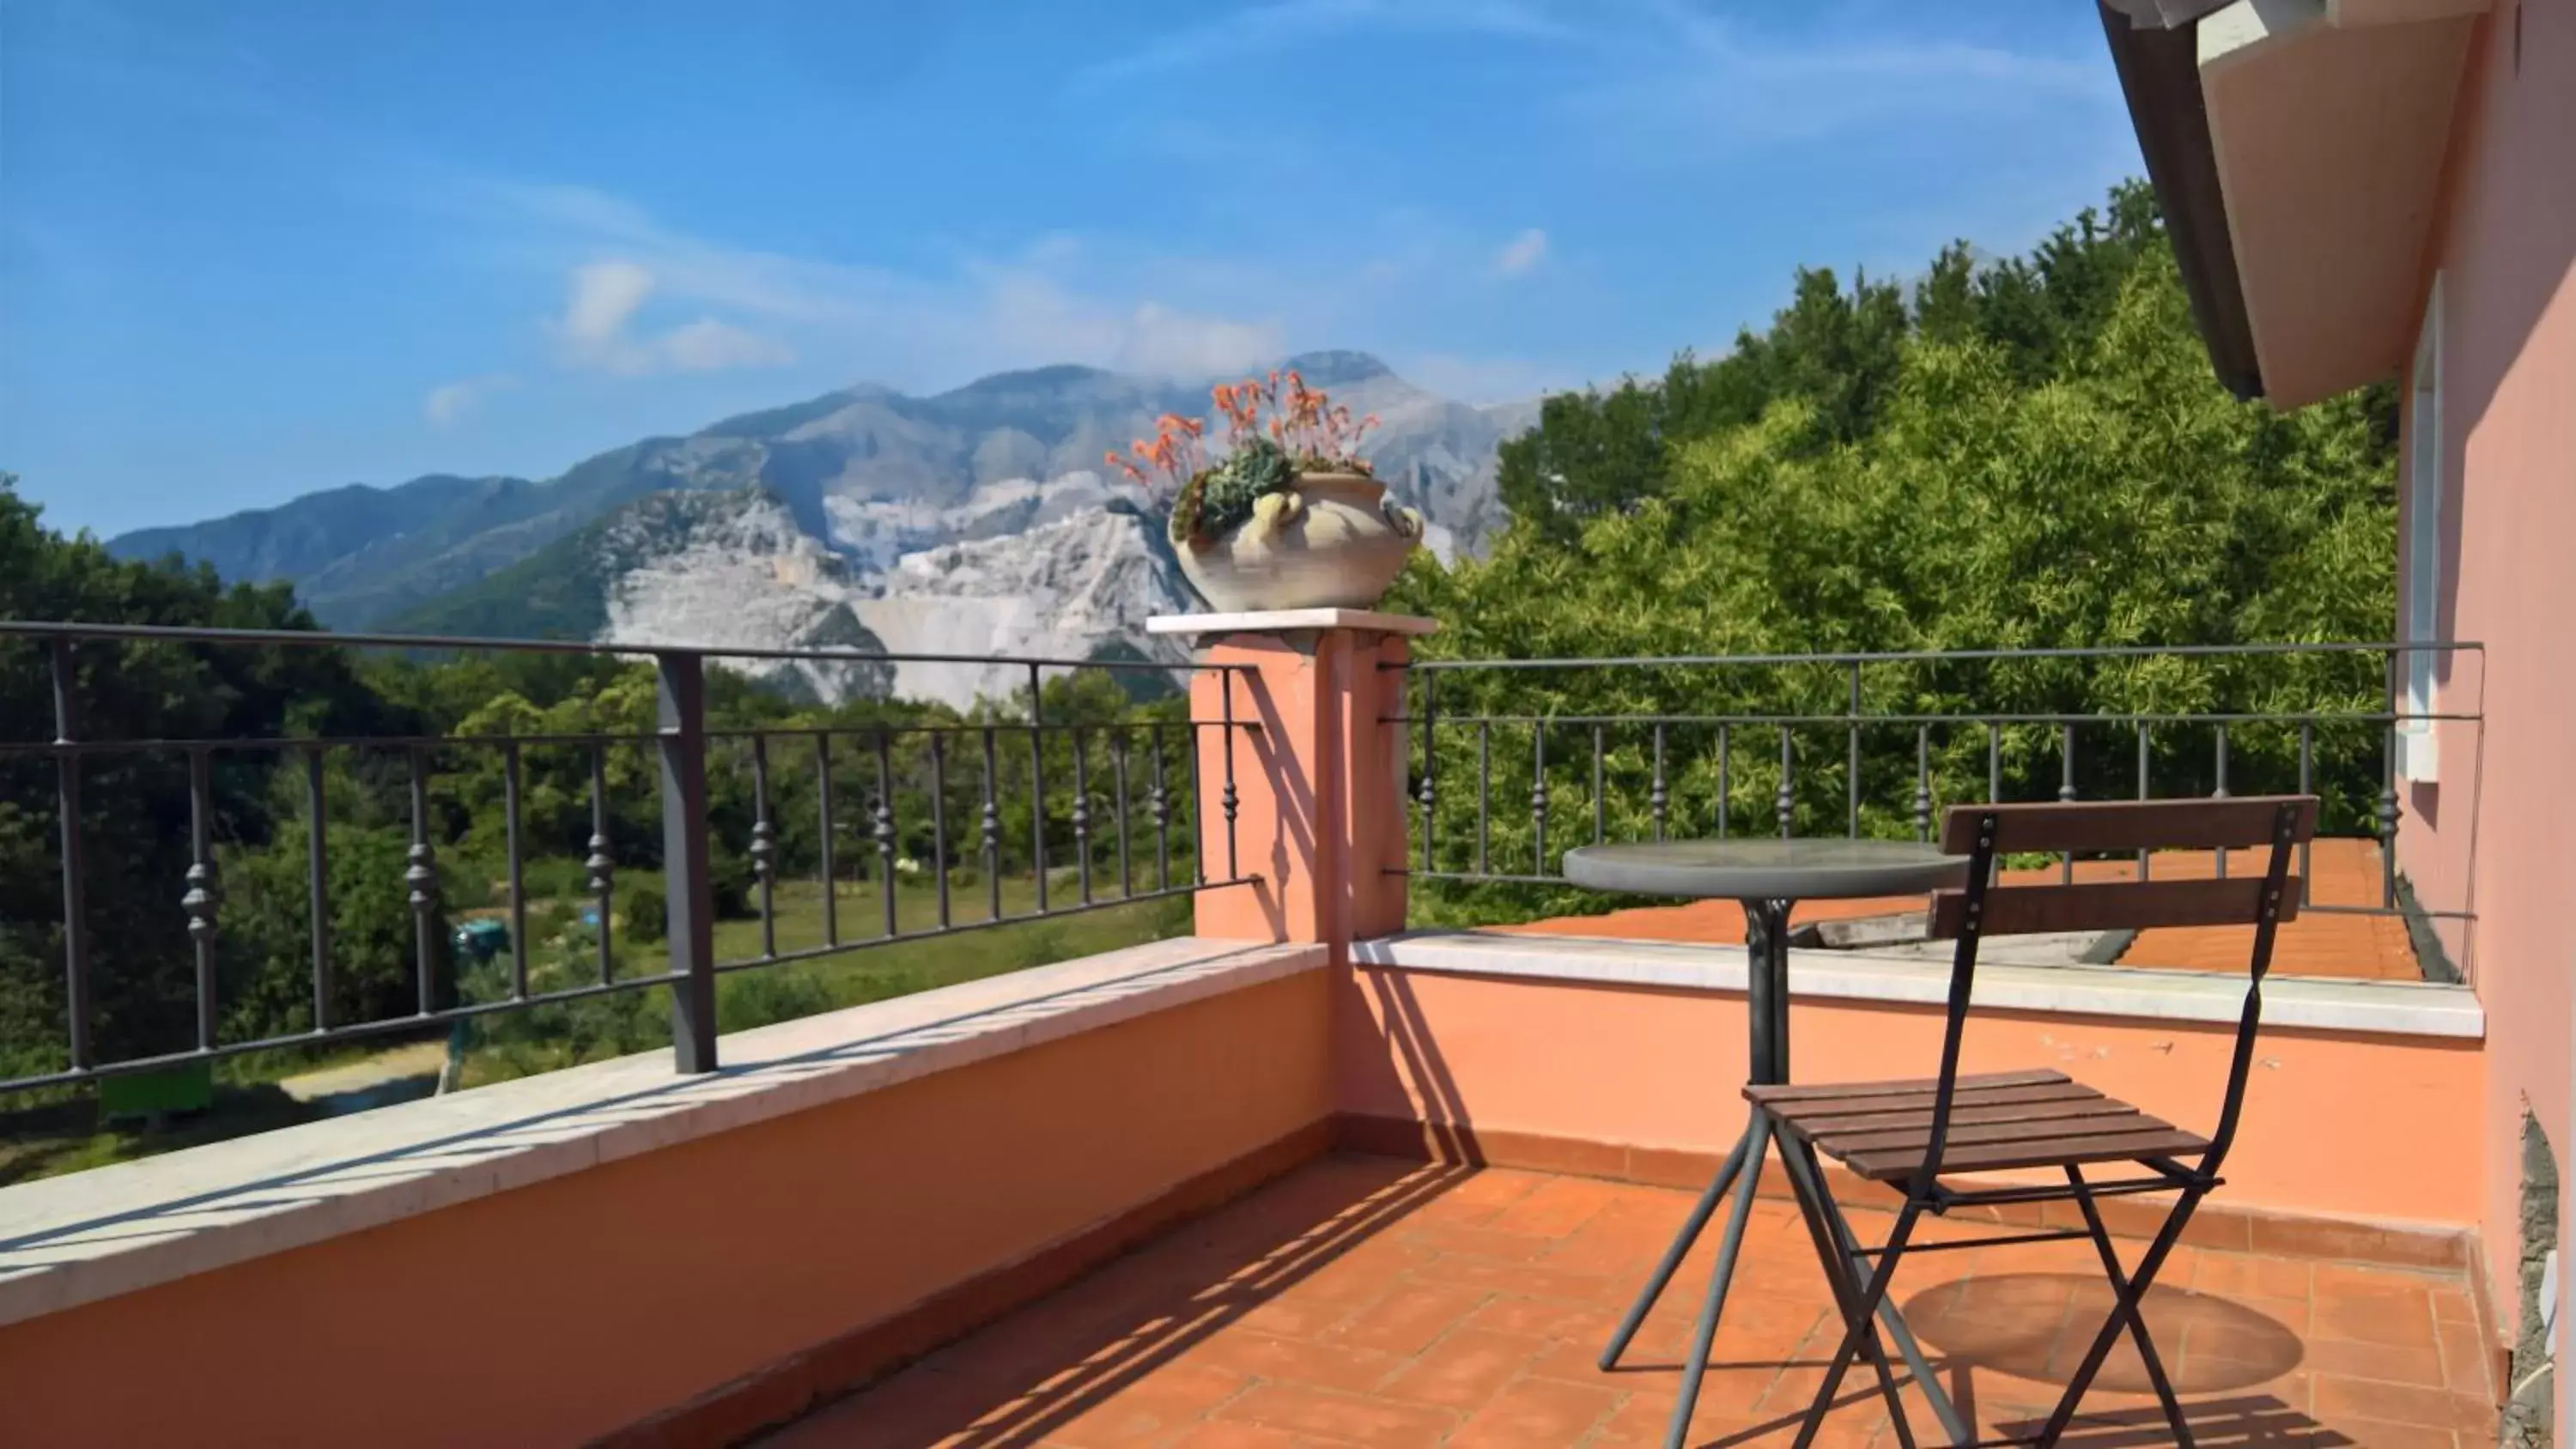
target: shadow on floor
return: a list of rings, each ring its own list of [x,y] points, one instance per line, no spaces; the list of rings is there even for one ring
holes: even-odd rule
[[[1156,1375],[1212,1336],[1265,1310],[1287,1289],[1331,1271],[1356,1277],[1380,1273],[1366,1245],[1414,1211],[1478,1176],[1475,1170],[1354,1157],[1324,1159],[1104,1267],[1075,1285],[909,1367],[758,1442],[776,1449],[811,1443],[837,1447],[938,1444],[952,1448],[1035,1444],[1104,1402]],[[861,1397],[866,1415],[835,1414]]]
[[[2112,1294],[2101,1276],[2025,1272],[1961,1278],[1927,1288],[1906,1300],[1903,1313],[1922,1341],[1953,1370],[1981,1369],[2053,1386],[2067,1383],[2112,1306]],[[2144,1300],[2145,1314],[2177,1395],[2234,1393],[2273,1381],[2299,1367],[2305,1353],[2294,1330],[2253,1308],[2217,1295],[2157,1285],[2151,1288]],[[2112,1393],[2150,1393],[2153,1385],[2125,1337],[2095,1379],[2094,1389]]]
[[[2182,1402],[2185,1419],[2197,1444],[2213,1449],[2346,1449],[2359,1442],[2316,1422],[2273,1396],[2256,1395],[2237,1398]],[[2143,1449],[2174,1444],[2174,1437],[2160,1409],[2147,1408],[2081,1414],[2059,1442],[2061,1449]],[[1999,1432],[2009,1438],[2036,1436],[2044,1421],[2033,1420],[1998,1425]]]

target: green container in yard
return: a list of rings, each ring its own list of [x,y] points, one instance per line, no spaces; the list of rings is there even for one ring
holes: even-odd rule
[[[466,922],[454,931],[451,944],[458,953],[469,956],[477,962],[488,962],[510,948],[510,933],[506,924],[500,920],[483,919]]]
[[[212,1063],[200,1062],[149,1072],[102,1077],[98,1086],[101,1117],[110,1121],[203,1110],[213,1103]]]

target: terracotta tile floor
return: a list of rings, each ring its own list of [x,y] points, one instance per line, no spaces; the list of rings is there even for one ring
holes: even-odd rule
[[[2402,920],[2395,915],[2309,914],[2280,928],[2272,970],[2286,975],[2416,981],[2424,980]],[[1497,929],[1526,933],[1740,945],[1745,935],[1741,907],[1729,900],[1637,908],[1590,916],[1557,918]],[[2142,932],[2119,960],[2121,965],[2243,973],[2249,964],[2251,927],[2157,929]],[[2310,899],[2320,904],[2378,906],[2384,886],[2378,843],[2356,839],[2321,839],[2313,843]],[[1924,909],[1921,897],[1803,902],[1793,917],[1799,922],[1872,916]],[[2206,851],[2155,854],[2149,866],[2155,879],[2211,878],[2216,858]],[[2078,863],[2078,880],[2132,879],[2136,868],[2129,862],[2087,861]],[[2232,874],[2260,873],[2261,852],[2233,852],[2228,865]],[[2007,872],[2007,881],[2045,884],[2063,879],[2058,869]]]
[[[1294,1449],[1298,1446],[1619,1446],[1660,1444],[1715,1232],[1614,1373],[1595,1368],[1598,1350],[1690,1204],[1683,1192],[1505,1170],[1467,1171],[1340,1155],[1318,1161],[764,1441],[770,1449],[890,1449],[925,1445]],[[2493,1419],[2465,1289],[2459,1278],[2178,1249],[2146,1312],[2203,1444],[2456,1449],[2493,1442]],[[1988,1433],[2028,1430],[2101,1320],[2109,1298],[2090,1245],[2080,1240],[1909,1257],[1895,1293],[1954,1394]],[[1828,1290],[1791,1204],[1761,1198],[1694,1423],[1695,1446],[1786,1445],[1833,1345]],[[2169,1442],[2133,1353],[2113,1357],[2067,1445],[2103,1449]],[[1882,1399],[1849,1387],[1819,1442],[1854,1447],[1896,1443]],[[1854,1229],[1874,1243],[1890,1218],[1856,1211]],[[1919,1397],[1912,1418],[1925,1445],[1943,1441]]]

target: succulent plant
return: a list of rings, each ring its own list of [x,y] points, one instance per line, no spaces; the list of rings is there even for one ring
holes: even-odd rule
[[[1255,437],[1245,441],[1221,463],[1194,476],[1175,500],[1168,532],[1175,543],[1193,540],[1210,543],[1252,518],[1256,505],[1263,496],[1291,489],[1296,471],[1284,449],[1267,438]]]

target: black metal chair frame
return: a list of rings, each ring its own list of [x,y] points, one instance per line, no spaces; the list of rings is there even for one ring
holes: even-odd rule
[[[2196,1443],[2140,1309],[2143,1300],[2202,1200],[2222,1182],[2219,1172],[2235,1136],[2259,1027],[2262,983],[2268,971],[2278,924],[2297,904],[2287,892],[2295,846],[2314,832],[2314,797],[2285,797],[2272,810],[2269,859],[2251,922],[2255,928],[2250,974],[2218,1128],[2195,1165],[2160,1156],[2139,1159],[2151,1177],[2096,1183],[2074,1163],[2065,1164],[2066,1184],[1956,1190],[1940,1182],[1977,959],[1997,857],[2003,850],[2029,848],[2003,838],[2007,817],[2033,818],[2058,806],[1963,806],[1947,812],[1945,837],[1962,818],[1974,820],[1974,842],[1948,998],[1943,1049],[1925,1157],[1905,1183],[1895,1225],[1884,1246],[1859,1249],[1832,1198],[1822,1191],[1822,1170],[1813,1144],[1791,1130],[1777,1133],[1789,1171],[1815,1185],[1822,1208],[1808,1210],[1808,1224],[1847,1328],[1795,1442],[1799,1449],[1812,1444],[1856,1355],[1869,1359],[1904,1449],[1916,1444],[1877,1325],[1900,1262],[1923,1215],[1944,1216],[1957,1207],[2073,1201],[2085,1227],[1911,1245],[1914,1252],[2089,1237],[2113,1288],[2114,1306],[2036,1438],[1973,1440],[1937,1383],[1921,1384],[1960,1449],[2059,1442],[2123,1331],[2130,1335],[2177,1444],[2189,1449]],[[2125,1271],[2096,1204],[2102,1197],[2178,1192],[2175,1204],[2133,1271]],[[2121,843],[2140,851],[2181,842],[2141,839]]]

